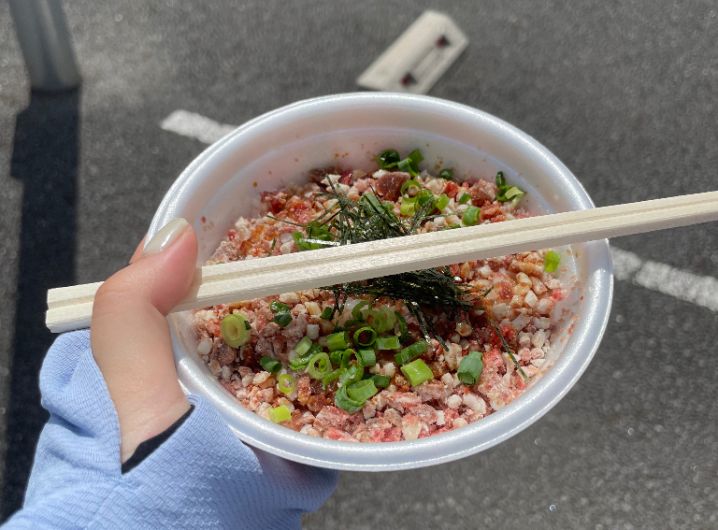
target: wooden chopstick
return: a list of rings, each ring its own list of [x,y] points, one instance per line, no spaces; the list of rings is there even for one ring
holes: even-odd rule
[[[189,295],[172,311],[177,311],[354,281],[503,255],[600,239],[616,237],[718,220],[718,191],[708,192],[541,216],[396,238],[263,258],[201,267]],[[87,327],[90,321],[94,296],[102,282],[52,289],[48,293],[47,327],[54,333]]]

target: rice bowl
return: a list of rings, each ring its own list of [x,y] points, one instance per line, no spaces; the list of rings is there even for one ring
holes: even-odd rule
[[[248,215],[259,193],[301,183],[308,169],[341,162],[345,167],[368,167],[382,148],[389,145],[405,151],[417,146],[424,152],[428,165],[452,166],[460,173],[496,174],[500,170],[527,192],[527,208],[536,213],[592,207],[590,199],[571,173],[541,145],[511,126],[475,109],[432,98],[390,94],[350,94],[305,101],[275,111],[249,122],[206,150],[177,180],[164,199],[151,225],[150,236],[173,217],[184,216],[196,227],[200,242],[200,261],[209,259],[237,218]],[[198,340],[194,333],[191,312],[170,317],[179,377],[186,391],[202,395],[213,403],[241,439],[254,446],[296,461],[337,469],[380,470],[412,468],[448,461],[481,451],[520,431],[550,409],[568,390],[584,370],[596,350],[608,318],[612,291],[611,265],[606,241],[573,246],[562,262],[562,273],[577,280],[572,295],[562,302],[573,316],[558,323],[552,338],[550,368],[520,396],[496,412],[462,428],[419,439],[380,443],[350,444],[300,434],[267,421],[239,405],[216,378],[197,353]]]

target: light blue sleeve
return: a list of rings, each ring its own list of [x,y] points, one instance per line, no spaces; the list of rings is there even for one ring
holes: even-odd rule
[[[195,410],[168,439],[135,468],[122,475],[119,454],[119,428],[115,410],[103,379],[90,350],[89,331],[61,335],[48,352],[40,376],[42,403],[51,415],[40,437],[23,508],[6,523],[5,528],[230,528],[265,529],[299,528],[301,515],[322,505],[336,486],[336,472],[293,463],[248,447],[238,440],[210,405],[197,396],[189,396]]]

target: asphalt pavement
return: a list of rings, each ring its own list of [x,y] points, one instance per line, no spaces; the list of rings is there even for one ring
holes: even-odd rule
[[[74,0],[65,5],[84,81],[81,90],[52,95],[30,92],[6,2],[0,3],[0,282],[0,454],[3,519],[20,506],[37,436],[46,416],[39,404],[36,373],[52,337],[43,327],[44,292],[48,287],[101,280],[123,265],[142,236],[166,188],[206,144],[160,129],[160,121],[179,108],[225,123],[238,124],[271,109],[307,97],[356,90],[355,79],[425,8],[439,9],[453,17],[469,38],[468,49],[430,94],[472,105],[509,121],[545,144],[575,173],[599,206],[718,189],[718,5],[712,1],[541,2],[529,0],[435,2],[399,0],[357,2],[350,0],[233,2]],[[323,508],[305,518],[305,528],[718,528],[718,312],[688,296],[671,295],[670,278],[651,284],[628,277],[617,281],[611,322],[595,359],[573,390],[542,420],[499,446],[461,461],[419,470],[388,473],[343,473],[338,490]],[[718,277],[718,228],[715,223],[614,240],[613,244],[647,262],[663,263],[686,278]]]

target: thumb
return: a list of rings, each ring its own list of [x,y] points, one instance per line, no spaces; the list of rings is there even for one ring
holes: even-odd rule
[[[188,292],[194,279],[197,243],[194,231],[184,219],[175,219],[162,228],[148,243],[141,256],[134,258],[131,264],[113,275],[101,286],[95,298],[91,327],[91,339],[93,354],[105,380],[117,412],[120,426],[122,462],[132,455],[139,443],[163,431],[188,410],[189,405],[179,385],[173,358],[168,326],[165,316]]]

